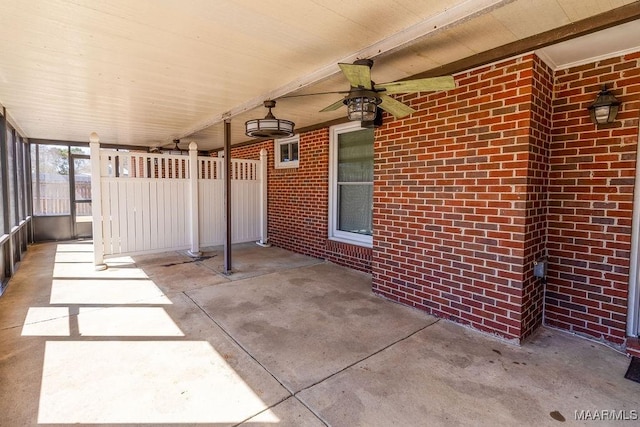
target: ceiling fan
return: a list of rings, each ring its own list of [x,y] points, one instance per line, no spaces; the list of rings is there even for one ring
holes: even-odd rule
[[[333,111],[346,104],[348,112],[348,119],[354,121],[361,121],[364,127],[378,127],[382,122],[382,115],[380,109],[387,111],[397,119],[405,117],[415,112],[413,108],[389,96],[391,94],[427,92],[452,89],[456,87],[453,76],[447,76],[399,81],[377,84],[371,80],[372,59],[357,59],[353,64],[343,63],[338,64],[351,86],[349,91],[343,91],[285,95],[280,98],[288,98],[330,94],[347,94],[344,98],[319,111],[326,112]],[[265,119],[250,120],[245,123],[246,135],[252,137],[264,137],[279,138],[293,135],[294,122],[276,119],[270,111],[275,105],[275,100],[266,100],[263,105],[270,110]]]
[[[151,148],[149,151],[152,153],[158,153],[181,154],[188,154],[188,149],[182,149],[179,147],[180,139],[174,139],[171,143],[175,145],[171,148],[167,147],[171,144],[163,145],[165,146]]]
[[[368,59],[358,59],[353,64],[343,63],[338,64],[351,86],[345,97],[323,109],[319,112],[333,111],[345,105],[347,106],[349,120],[369,122],[375,119],[378,107],[388,112],[397,119],[405,117],[415,112],[413,108],[392,98],[390,94],[425,92],[452,89],[456,87],[452,76],[447,76],[399,81],[377,84],[371,80],[371,69],[374,60]]]

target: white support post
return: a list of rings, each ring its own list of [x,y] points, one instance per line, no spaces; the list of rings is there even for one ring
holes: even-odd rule
[[[191,247],[187,254],[190,256],[196,258],[202,255],[199,244],[199,211],[198,188],[198,154],[197,145],[194,141],[189,144],[189,185],[190,207],[190,217]]]
[[[267,150],[263,148],[260,152],[260,172],[261,176],[260,189],[260,233],[261,237],[260,241],[256,242],[258,245],[266,247],[271,246],[268,242],[268,202],[267,198],[268,184],[268,154]]]
[[[104,261],[103,223],[102,215],[101,176],[100,147],[98,133],[92,132],[89,137],[90,145],[91,181],[91,195],[92,217],[92,228],[94,255],[94,261],[95,269],[99,271],[108,268]]]

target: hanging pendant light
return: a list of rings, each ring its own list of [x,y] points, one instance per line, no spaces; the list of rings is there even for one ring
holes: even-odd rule
[[[278,119],[272,114],[271,109],[275,107],[277,101],[273,100],[264,101],[264,107],[269,110],[264,119],[258,119],[250,120],[245,123],[245,134],[250,137],[257,138],[275,138],[273,139],[289,137],[294,135],[294,122],[288,120]]]

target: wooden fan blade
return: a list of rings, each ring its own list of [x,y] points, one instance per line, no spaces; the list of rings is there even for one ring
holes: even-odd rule
[[[338,101],[321,110],[320,111],[320,112],[324,112],[333,111],[339,108],[344,105],[345,105],[342,99]]]
[[[378,90],[385,89],[385,94],[406,93],[446,90],[455,88],[455,82],[453,76],[444,76],[440,77],[428,78],[393,82],[378,84],[375,85],[375,89]]]
[[[352,87],[361,87],[368,90],[372,90],[371,75],[369,66],[365,65],[356,64],[338,63],[339,66],[347,79],[350,83]]]
[[[379,107],[391,114],[397,119],[405,117],[415,112],[415,110],[407,105],[396,100],[389,96],[385,94],[379,94],[382,101],[379,105]]]

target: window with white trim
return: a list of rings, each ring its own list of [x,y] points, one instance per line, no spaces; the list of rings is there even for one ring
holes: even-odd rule
[[[330,132],[329,201],[329,238],[335,240],[372,247],[373,185],[374,130],[369,128],[362,128],[359,122],[350,122],[345,124],[331,127]]]
[[[275,162],[275,168],[295,168],[299,166],[299,134],[289,138],[276,139],[274,140]]]

